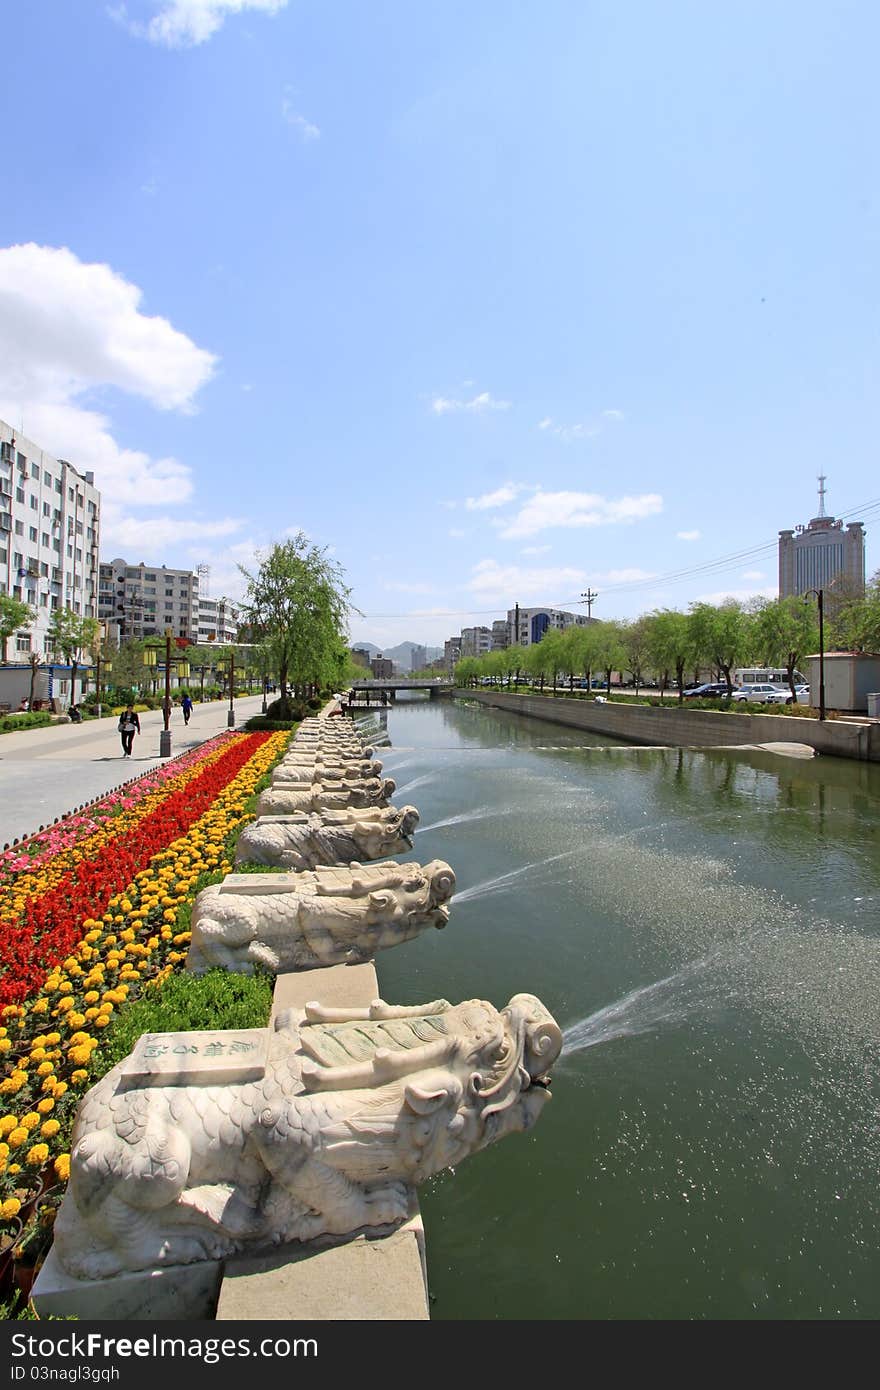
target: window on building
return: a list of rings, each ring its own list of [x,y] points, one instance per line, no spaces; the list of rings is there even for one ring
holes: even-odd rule
[[[38,497],[32,493],[29,498],[29,504],[31,508],[36,511],[39,510],[39,504]]]
[[[51,503],[44,501],[42,505],[42,516],[47,517],[51,515]]]
[[[42,577],[48,578],[49,572],[49,567],[47,563],[41,561],[40,568],[40,573]]]
[[[22,633],[20,632],[16,634],[16,650],[19,652],[30,652],[31,648],[31,638],[29,633]]]
[[[0,563],[6,564],[8,560],[8,551],[4,548],[0,547]]]
[[[48,594],[44,593],[40,593],[40,606],[46,608],[48,605]]]
[[[63,485],[61,479],[55,479],[55,492],[63,496]]]
[[[25,493],[23,489],[17,486],[16,491],[16,501],[22,504],[25,502]]]
[[[41,536],[41,543],[44,548],[49,548],[50,544],[50,538],[49,533],[43,532]]]
[[[23,537],[24,531],[24,525],[22,521],[16,520],[14,524],[15,534]]]
[[[33,526],[29,526],[29,541],[36,543],[38,538],[38,532],[37,527]]]
[[[32,478],[38,481],[40,480],[40,469],[33,461],[30,466],[30,474]]]
[[[74,500],[74,490],[72,486],[68,486],[68,500],[72,503]]]

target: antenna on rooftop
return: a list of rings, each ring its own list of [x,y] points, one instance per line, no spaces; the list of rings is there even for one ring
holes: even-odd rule
[[[825,494],[826,490],[825,486],[826,478],[825,474],[818,475],[819,489],[819,509],[818,516],[823,519],[826,515],[825,508]]]
[[[205,562],[197,566],[197,572],[199,583],[199,593],[200,597],[208,597],[209,593],[211,566]]]

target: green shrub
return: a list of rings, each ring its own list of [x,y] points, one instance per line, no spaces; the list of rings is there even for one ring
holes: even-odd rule
[[[100,1069],[94,1074],[93,1081],[131,1053],[136,1042],[144,1033],[256,1028],[267,1026],[272,1006],[274,979],[268,972],[260,972],[252,976],[234,974],[222,969],[215,969],[199,977],[185,972],[171,974],[159,988],[151,988],[119,1014],[104,1047],[100,1051]]]
[[[47,711],[14,713],[0,716],[0,734],[13,731],[47,726],[53,722],[53,715]]]
[[[289,720],[273,719],[268,716],[256,715],[247,720],[244,726],[245,731],[280,731],[297,729],[299,720]]]

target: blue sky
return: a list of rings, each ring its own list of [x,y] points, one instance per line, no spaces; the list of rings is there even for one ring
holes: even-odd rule
[[[104,495],[104,556],[212,567],[211,593],[235,592],[238,562],[300,527],[341,561],[364,617],[352,620],[353,640],[439,642],[470,622],[490,622],[516,603],[573,603],[588,586],[600,592],[594,616],[624,616],[709,596],[776,592],[775,534],[816,514],[816,474],[828,474],[828,510],[867,521],[869,574],[880,564],[869,503],[880,498],[875,452],[878,421],[878,8],[870,3],[592,3],[588,0],[321,4],[299,0],[10,1],[4,9],[6,78],[1,87],[4,190],[0,235],[0,414],[51,451],[95,472]]]

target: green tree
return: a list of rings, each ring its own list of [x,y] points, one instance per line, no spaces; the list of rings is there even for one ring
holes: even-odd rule
[[[647,643],[649,659],[657,672],[663,676],[661,684],[664,690],[669,671],[674,670],[677,683],[679,704],[683,703],[684,670],[695,658],[691,628],[687,615],[676,610],[663,609],[648,616]]]
[[[288,688],[301,697],[332,679],[350,608],[350,589],[344,584],[342,568],[328,557],[326,549],[313,545],[302,531],[287,541],[275,545],[260,558],[256,574],[240,567],[248,585],[242,608],[245,620],[268,646],[281,686],[280,714],[286,719],[294,716]]]
[[[762,603],[754,612],[754,636],[762,662],[768,666],[785,668],[792,698],[796,699],[794,673],[804,655],[818,648],[817,611],[815,605],[799,596],[791,596]]]
[[[0,594],[0,640],[2,640],[2,659],[5,664],[7,657],[7,647],[8,639],[20,629],[29,627],[34,620],[35,614],[28,604],[15,599],[5,594]]]
[[[632,676],[636,694],[638,694],[645,665],[649,660],[648,624],[644,616],[620,624],[620,637],[625,652],[626,668]]]
[[[864,596],[851,598],[847,602],[832,607],[829,628],[832,645],[838,649],[865,652],[880,652],[880,569],[873,575],[866,588]]]
[[[740,604],[731,599],[719,606],[702,603],[691,605],[689,612],[689,628],[695,661],[712,665],[725,678],[729,696],[733,690],[732,669],[748,660],[753,637],[748,618]]]
[[[76,678],[82,651],[90,652],[96,642],[100,637],[100,624],[97,619],[83,616],[68,608],[59,608],[52,613],[47,635],[55,652],[60,652],[65,663],[71,667],[71,703],[76,701]]]
[[[609,699],[611,695],[611,678],[613,671],[625,669],[627,654],[621,636],[620,625],[612,621],[604,621],[594,625],[592,629],[593,637],[596,644],[596,654],[595,658],[597,667],[604,672]]]

